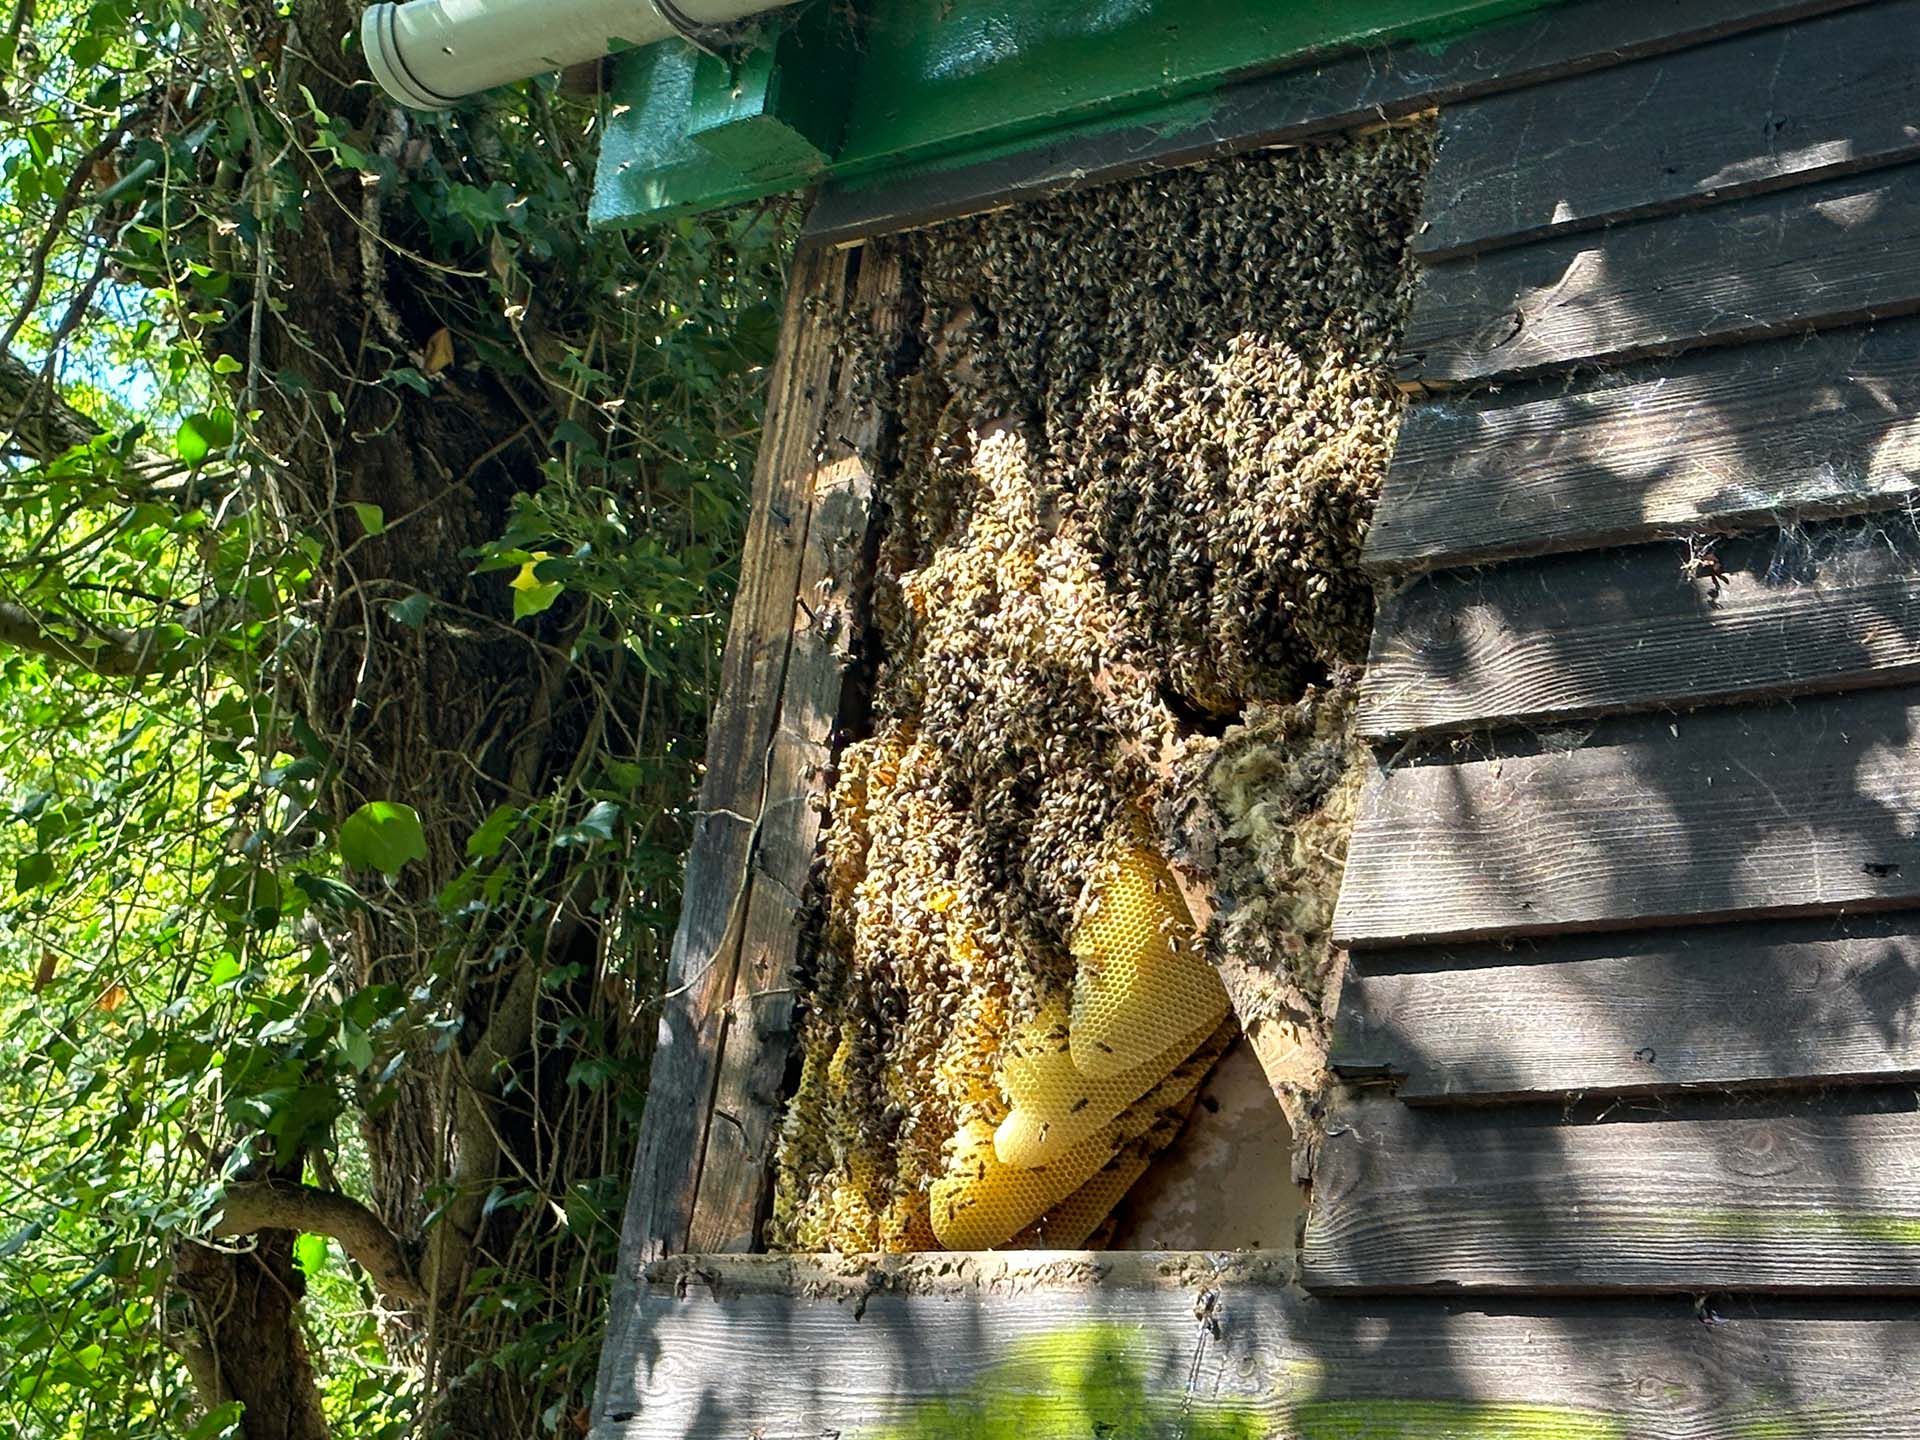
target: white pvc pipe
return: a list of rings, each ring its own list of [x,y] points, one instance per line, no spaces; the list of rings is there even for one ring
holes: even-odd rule
[[[441,109],[479,91],[603,57],[620,44],[644,45],[679,33],[669,14],[697,26],[722,25],[793,2],[789,0],[552,0],[409,0],[369,6],[363,21],[362,36],[370,67],[384,90],[396,100],[418,109]]]

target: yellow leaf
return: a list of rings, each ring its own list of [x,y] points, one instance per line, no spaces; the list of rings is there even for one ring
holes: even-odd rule
[[[124,985],[116,982],[109,985],[101,994],[96,1003],[98,1009],[107,1013],[114,1013],[126,1002],[129,992]]]
[[[550,552],[536,551],[531,553],[531,558],[523,564],[517,574],[510,583],[514,590],[523,591],[536,589],[544,583],[535,574],[537,564],[551,557]]]
[[[452,337],[448,328],[442,327],[433,334],[426,344],[422,367],[425,374],[432,376],[443,372],[453,364],[455,355]]]
[[[552,606],[564,591],[564,585],[556,581],[543,581],[537,576],[536,567],[550,556],[548,552],[532,552],[532,558],[525,562],[510,584],[513,591],[513,612],[516,621],[540,614]]]

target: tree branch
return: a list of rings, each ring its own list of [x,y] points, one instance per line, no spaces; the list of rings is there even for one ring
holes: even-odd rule
[[[0,646],[29,651],[77,665],[105,677],[128,678],[158,671],[165,654],[158,633],[103,626],[86,637],[63,634],[56,620],[11,601],[0,600]]]
[[[41,463],[49,462],[101,436],[105,428],[63,399],[43,369],[28,364],[9,352],[0,351],[0,451]],[[124,457],[125,477],[116,487],[129,499],[179,502],[184,497],[196,496],[203,501],[220,499],[227,487],[208,483],[204,475],[182,475],[189,467],[163,454],[140,447]]]
[[[427,1295],[399,1238],[368,1208],[344,1194],[311,1186],[271,1181],[235,1183],[225,1191],[212,1233],[217,1238],[231,1238],[276,1228],[326,1236],[337,1241],[387,1298],[406,1305],[424,1304]]]
[[[178,640],[171,626],[134,629],[45,614],[11,600],[0,599],[0,648],[9,647],[47,656],[110,678],[131,678],[163,672],[178,652]],[[233,597],[219,597],[182,612],[177,623],[189,636],[201,638],[245,616],[245,603]]]
[[[100,426],[62,399],[40,370],[8,352],[0,352],[0,424],[12,423],[8,444],[43,463],[92,440],[102,432]]]

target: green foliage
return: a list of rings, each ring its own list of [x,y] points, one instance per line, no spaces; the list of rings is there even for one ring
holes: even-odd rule
[[[410,861],[428,859],[425,835],[418,813],[410,806],[382,801],[370,801],[358,808],[341,823],[338,836],[339,853],[346,865],[377,870],[387,875],[396,875]]]
[[[775,210],[713,218],[646,235],[586,229],[596,111],[541,82],[442,117],[355,116],[294,73],[283,11],[211,0],[39,0],[0,35],[0,210],[10,247],[7,349],[22,375],[52,379],[65,405],[53,419],[1,385],[0,613],[32,617],[0,632],[0,1136],[10,1183],[0,1198],[0,1424],[21,1437],[239,1435],[245,1416],[197,1404],[177,1350],[201,1318],[174,1273],[181,1244],[206,1235],[225,1185],[268,1172],[393,1207],[427,1252],[465,1206],[481,1228],[470,1277],[429,1328],[385,1300],[336,1242],[299,1240],[303,1324],[335,1434],[398,1437],[447,1386],[484,1369],[513,1377],[547,1431],[572,1434],[591,1381],[662,964],[676,914],[708,699],[724,632],[790,224]],[[454,1069],[479,1065],[482,1026],[532,966],[531,1037],[463,1083],[494,1087],[510,1154],[480,1191],[453,1183],[445,1152],[401,1166],[378,1148],[397,1132],[445,1139]],[[434,486],[466,508],[381,490],[355,456],[412,426],[425,456],[480,413],[501,430]],[[414,701],[429,723],[498,681],[476,667],[502,655],[527,679],[517,728],[390,746],[380,725]],[[328,222],[369,244],[341,246],[343,300],[282,280]],[[423,535],[468,525],[455,571],[432,569]],[[361,63],[326,34],[300,39],[345,74]],[[342,353],[327,303],[351,312],[364,338]]]

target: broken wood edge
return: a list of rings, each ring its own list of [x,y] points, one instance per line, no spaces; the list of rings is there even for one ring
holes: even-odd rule
[[[639,1279],[648,1288],[683,1298],[697,1289],[717,1296],[755,1294],[794,1296],[836,1303],[856,1303],[879,1293],[965,1297],[1086,1289],[1094,1285],[1140,1290],[1184,1290],[1224,1284],[1256,1284],[1284,1288],[1295,1285],[1298,1267],[1293,1251],[1064,1251],[1060,1250],[851,1254],[680,1254],[645,1265]]]

